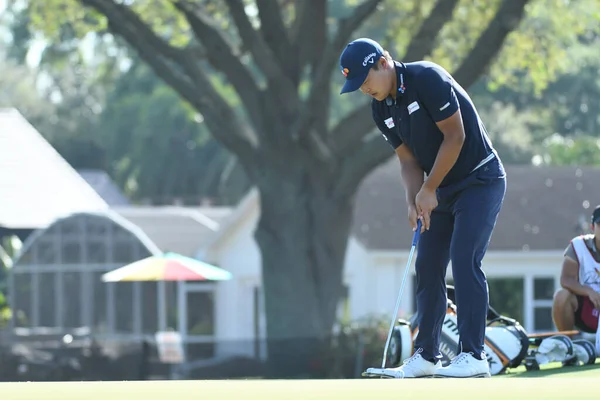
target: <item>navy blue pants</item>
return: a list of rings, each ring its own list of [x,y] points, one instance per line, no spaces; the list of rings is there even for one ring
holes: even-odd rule
[[[447,304],[445,274],[451,260],[456,299],[458,327],[460,339],[458,352],[471,352],[478,358],[483,356],[486,321],[489,300],[487,283],[485,274],[481,268],[481,263],[488,246],[506,192],[506,182],[504,169],[499,159],[494,159],[470,174],[466,179],[453,185],[438,189],[438,207],[432,212],[430,228],[421,235],[419,242],[415,269],[417,278],[416,301],[418,315],[419,331],[414,348],[422,351],[421,355],[426,359],[433,360],[442,358],[439,349],[442,324],[445,317]]]

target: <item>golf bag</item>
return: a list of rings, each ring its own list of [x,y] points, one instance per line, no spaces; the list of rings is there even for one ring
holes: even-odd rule
[[[490,366],[490,374],[495,375],[500,374],[508,368],[518,367],[528,355],[529,339],[525,330],[516,320],[502,316],[489,306],[484,349]],[[393,331],[386,363],[388,367],[400,365],[404,359],[410,357],[414,350],[413,343],[419,332],[418,324],[419,316],[417,312],[410,320],[399,320]],[[440,344],[440,351],[442,355],[442,365],[447,365],[457,355],[459,338],[458,331],[456,307],[454,303],[454,288],[448,285],[448,305],[442,328]]]
[[[499,314],[493,307],[489,306],[488,311],[484,348],[490,368],[491,375],[496,375],[505,372],[507,368],[515,368],[524,364],[527,370],[538,370],[540,365],[555,362],[562,362],[564,366],[575,365],[590,365],[595,363],[596,358],[595,345],[587,339],[576,339],[579,331],[557,332],[529,335],[518,321]],[[386,365],[391,368],[400,365],[402,361],[410,357],[414,351],[413,344],[419,332],[418,324],[419,314],[417,313],[408,320],[399,320],[393,330]],[[458,332],[456,307],[454,303],[454,288],[448,284],[447,291],[447,309],[442,328],[440,344],[440,351],[442,355],[442,365],[446,366],[457,355],[459,338]]]

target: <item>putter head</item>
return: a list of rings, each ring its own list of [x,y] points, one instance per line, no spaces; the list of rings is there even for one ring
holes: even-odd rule
[[[402,371],[386,368],[369,368],[361,374],[363,377],[380,378],[404,378],[404,374]]]

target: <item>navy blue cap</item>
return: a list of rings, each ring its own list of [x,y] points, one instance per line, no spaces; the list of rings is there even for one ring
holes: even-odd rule
[[[383,54],[384,51],[380,44],[368,38],[359,38],[349,43],[340,56],[340,67],[342,72],[347,79],[340,93],[341,94],[352,92],[360,88],[367,76],[371,68],[376,64]]]
[[[592,224],[596,223],[600,223],[600,205],[598,206],[597,206],[593,212],[592,217]]]

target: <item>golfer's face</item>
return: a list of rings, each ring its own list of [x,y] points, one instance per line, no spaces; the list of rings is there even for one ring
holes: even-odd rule
[[[368,95],[380,101],[384,100],[388,96],[390,92],[390,83],[387,74],[385,74],[385,70],[381,69],[381,63],[378,70],[371,68],[367,77],[360,88],[363,93]]]

